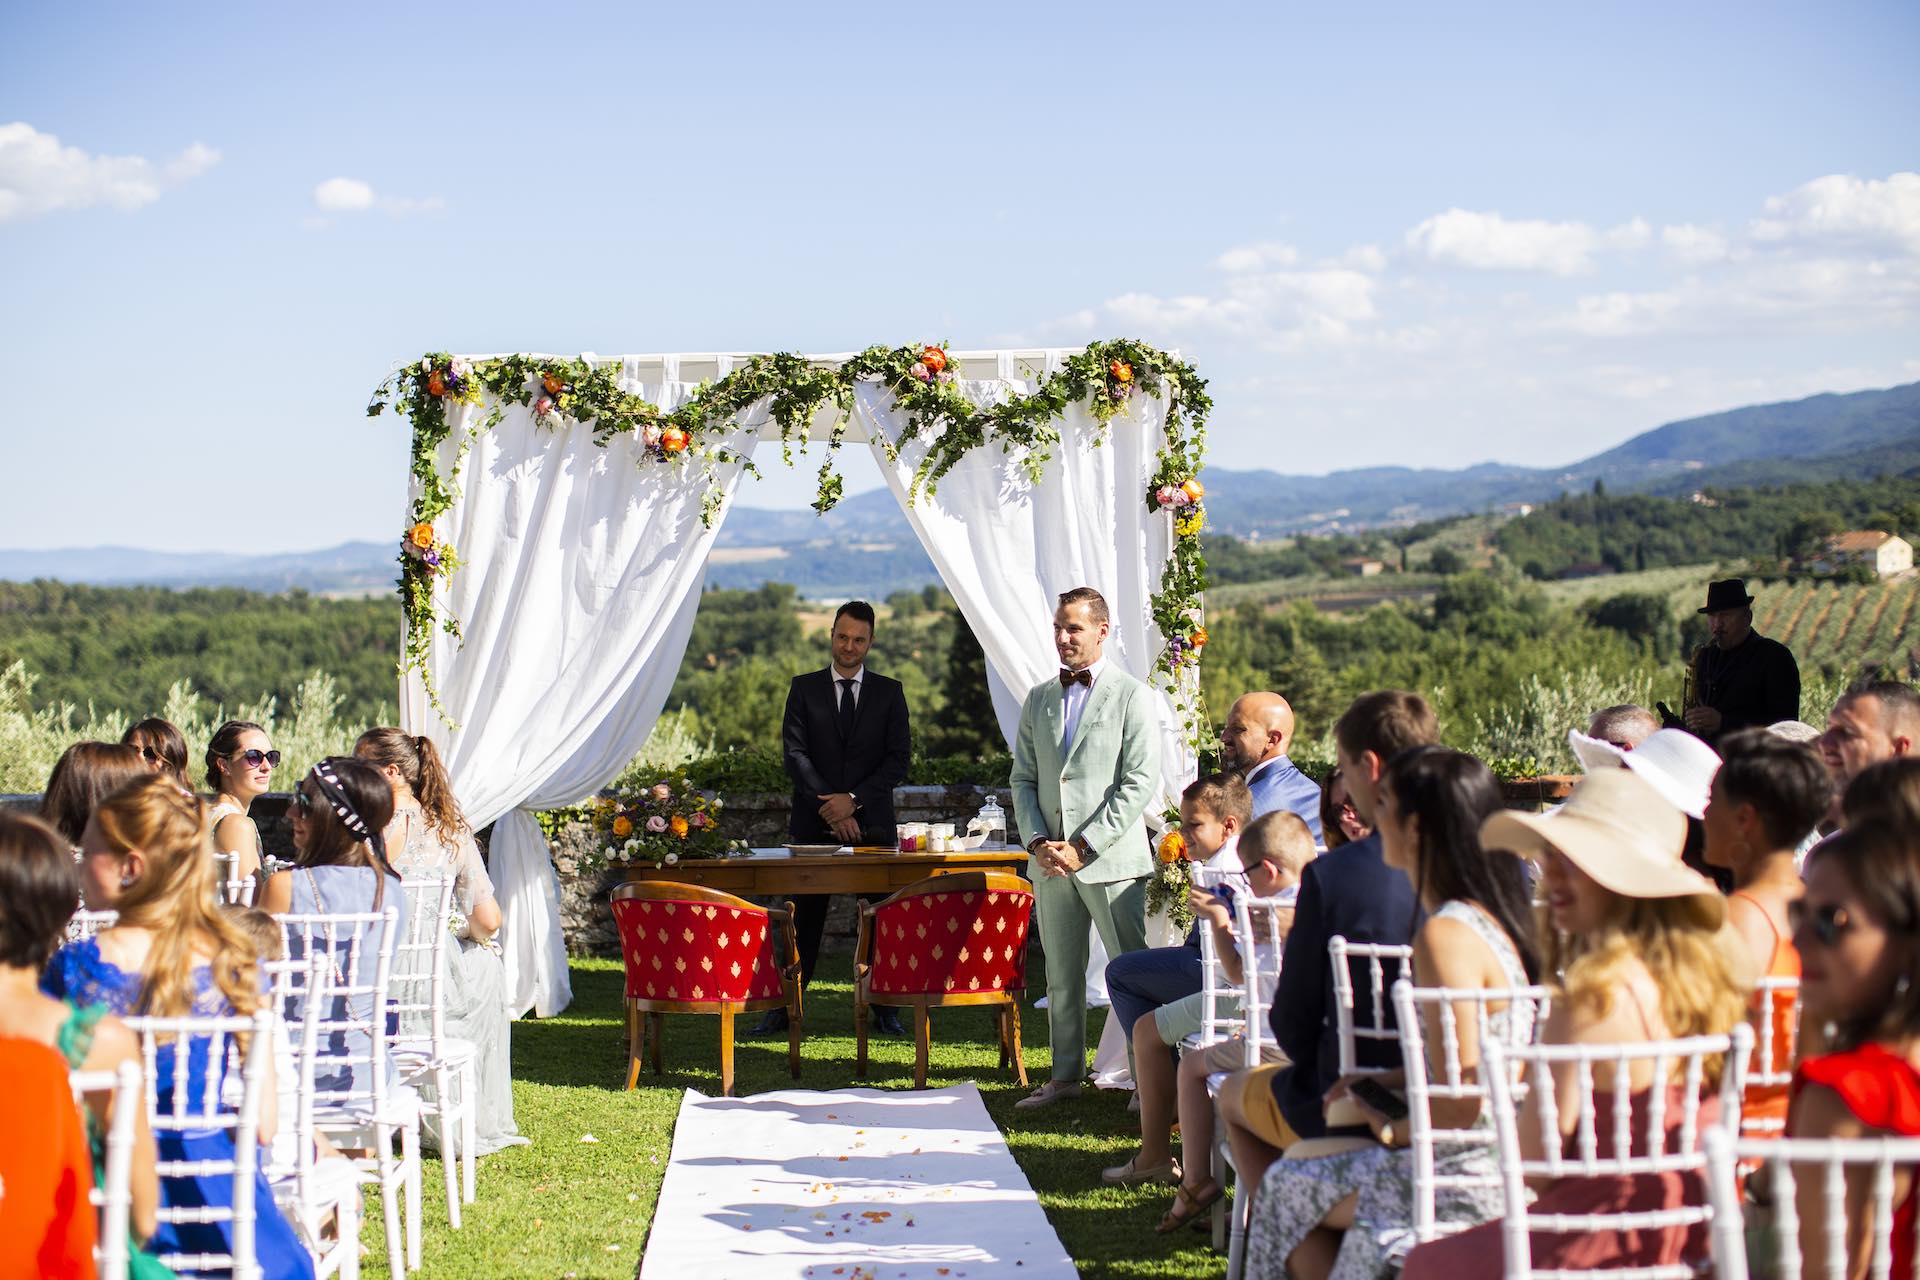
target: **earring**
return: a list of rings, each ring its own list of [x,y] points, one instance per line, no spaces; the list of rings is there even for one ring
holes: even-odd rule
[[[1897,978],[1894,990],[1895,997],[1904,997],[1910,989],[1910,980],[1908,975],[1904,973]]]
[[[135,877],[129,874],[123,874],[119,882],[119,887],[123,889],[130,888],[135,882]]]

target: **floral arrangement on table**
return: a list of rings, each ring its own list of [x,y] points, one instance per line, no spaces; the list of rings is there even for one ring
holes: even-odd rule
[[[688,483],[704,486],[702,517],[709,526],[718,513],[727,466],[759,470],[728,444],[737,414],[762,401],[781,434],[783,462],[793,466],[796,442],[803,448],[815,414],[830,407],[836,414],[817,479],[815,510],[829,511],[843,494],[835,462],[859,383],[884,385],[907,422],[900,439],[881,443],[892,456],[909,437],[928,446],[908,489],[910,500],[930,493],[966,454],[992,443],[1018,454],[1036,482],[1061,441],[1059,422],[1071,404],[1084,403],[1104,431],[1126,415],[1135,395],[1160,396],[1166,404],[1165,439],[1142,500],[1171,522],[1171,547],[1150,612],[1165,641],[1154,665],[1198,752],[1209,738],[1194,666],[1206,641],[1200,605],[1207,578],[1199,541],[1205,520],[1200,472],[1210,402],[1204,381],[1188,363],[1137,339],[1090,342],[1023,393],[977,405],[959,385],[960,368],[943,343],[868,348],[835,368],[823,369],[796,353],[756,354],[670,412],[619,386],[616,365],[525,354],[471,360],[436,352],[400,368],[379,385],[367,409],[371,417],[392,407],[412,423],[411,473],[418,487],[412,513],[414,527],[431,524],[453,506],[460,466],[474,434],[498,427],[510,406],[526,407],[542,428],[557,430],[570,423],[587,425],[600,445],[628,436],[640,444],[639,466],[672,466]],[[401,670],[419,670],[429,698],[444,715],[425,662],[434,630],[459,638],[459,622],[435,594],[456,567],[452,547],[435,541],[432,559],[403,550],[401,590],[406,625]],[[468,419],[444,474],[440,454],[453,432],[456,406],[486,406],[485,414]]]
[[[719,858],[730,852],[736,843],[722,837],[719,816],[724,805],[720,798],[695,789],[684,771],[645,786],[625,788],[597,797],[588,807],[591,824],[598,839],[591,863],[582,869],[635,865],[669,866],[687,860]]]
[[[1176,820],[1156,842],[1154,871],[1148,882],[1146,893],[1146,910],[1149,917],[1164,912],[1184,936],[1195,917],[1188,895],[1192,882],[1190,854]]]

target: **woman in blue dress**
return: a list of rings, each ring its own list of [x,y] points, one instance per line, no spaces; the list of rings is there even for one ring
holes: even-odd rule
[[[397,938],[407,937],[407,902],[400,878],[386,855],[383,832],[393,815],[393,792],[375,767],[354,757],[330,757],[317,762],[297,788],[289,811],[296,854],[295,868],[270,876],[259,904],[273,914],[338,914],[379,912],[391,906],[397,913]],[[362,1066],[372,1049],[370,1038],[364,1031],[335,1030],[328,1033],[319,1051],[349,1061],[336,1063],[323,1056],[316,1065],[315,1089],[321,1094],[348,1094],[369,1098],[372,1085]],[[382,941],[380,925],[369,926],[360,945],[358,982],[368,980]],[[347,977],[352,939],[343,934],[333,944],[339,972]],[[350,1000],[353,1020],[371,1021],[373,996],[355,995]],[[306,940],[298,931],[290,931],[288,953],[296,960],[305,954]],[[348,998],[338,996],[330,1018],[346,1019]],[[389,1059],[385,1083],[391,1087],[395,1076]],[[287,1017],[297,1016],[297,1002],[289,1002]]]
[[[206,806],[165,775],[150,775],[124,786],[101,803],[84,831],[81,848],[87,872],[119,885],[116,926],[61,948],[48,964],[41,987],[49,995],[83,1004],[102,1004],[121,1016],[251,1015],[262,1003],[262,984],[255,954],[246,936],[216,907]],[[312,1260],[276,1207],[270,1186],[255,1169],[255,1251],[264,1275],[272,1280],[312,1280]],[[177,1224],[162,1222],[145,1247],[153,1254],[232,1252],[232,1231],[229,1223]],[[155,1135],[161,1162],[233,1159],[232,1131],[212,1128],[201,1131],[162,1131]],[[163,1176],[160,1199],[165,1208],[232,1205],[231,1176]],[[208,1071],[226,1071],[226,1062],[209,1063],[210,1040],[189,1039],[185,1084],[194,1098],[204,1097]],[[162,1042],[157,1051],[158,1110],[171,1110],[177,1044]],[[263,1080],[259,1142],[269,1142],[275,1126],[271,1078]]]

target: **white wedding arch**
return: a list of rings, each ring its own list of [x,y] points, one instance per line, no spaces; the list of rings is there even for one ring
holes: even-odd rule
[[[455,472],[430,507],[433,540],[458,555],[458,568],[431,580],[432,606],[462,634],[429,628],[401,681],[401,724],[441,747],[459,800],[475,826],[493,824],[490,861],[502,912],[510,1013],[552,1016],[571,1001],[554,870],[534,811],[575,802],[608,784],[640,749],[661,711],[684,654],[714,541],[751,459],[771,460],[803,434],[776,421],[772,395],[702,425],[710,470],[673,465],[638,429],[612,436],[541,406],[538,384],[515,396],[522,370],[549,358],[472,356],[446,368],[511,370],[462,398],[425,399],[432,359],[395,376],[419,380],[415,403],[444,414],[444,437],[416,448],[408,523],[421,518],[423,493]],[[1029,446],[990,436],[946,469],[931,492],[914,482],[941,429],[912,410],[913,385],[865,375],[810,411],[803,435],[813,451],[832,441],[869,449],[985,652],[995,712],[1011,744],[1023,692],[1053,671],[1050,619],[1056,594],[1084,583],[1102,590],[1114,611],[1109,657],[1161,689],[1163,786],[1170,801],[1194,775],[1193,727],[1198,683],[1185,636],[1167,636],[1154,610],[1179,539],[1197,536],[1197,513],[1152,498],[1166,471],[1170,411],[1193,419],[1193,437],[1177,443],[1196,471],[1204,404],[1180,406],[1176,380],[1133,376],[1113,352],[1152,352],[1138,343],[951,354],[957,376],[941,389],[982,407],[1030,395],[1069,368],[1083,375],[1092,352],[1114,371],[1053,416],[1060,437],[1042,466]],[[670,414],[758,359],[743,353],[564,358],[576,368],[609,372],[620,390]],[[851,354],[804,357],[812,369],[850,368]]]

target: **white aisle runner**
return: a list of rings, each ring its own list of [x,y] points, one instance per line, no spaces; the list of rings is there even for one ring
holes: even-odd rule
[[[972,1084],[927,1091],[781,1091],[728,1099],[686,1092],[677,1118],[673,1148],[640,1271],[641,1280],[775,1280],[979,1280],[994,1276],[1027,1280],[1073,1280],[1077,1272]]]

